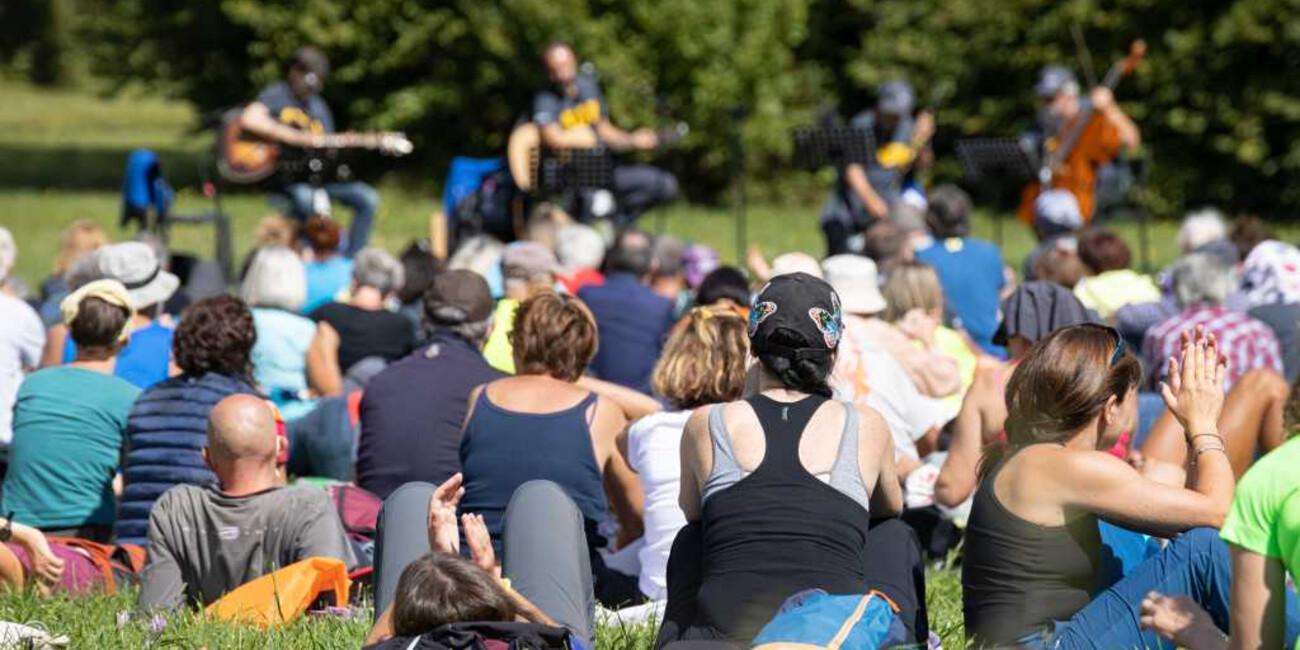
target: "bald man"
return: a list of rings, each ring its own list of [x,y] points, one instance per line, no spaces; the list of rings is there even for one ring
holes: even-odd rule
[[[227,592],[266,573],[310,557],[329,557],[343,560],[351,570],[356,564],[356,557],[332,503],[325,491],[309,486],[282,487],[275,468],[280,444],[271,410],[263,400],[249,395],[233,395],[219,402],[209,415],[208,444],[204,451],[205,461],[217,476],[220,487],[179,485],[165,492],[151,510],[148,538],[149,556],[141,577],[140,608],[173,608],[184,604],[206,606]]]

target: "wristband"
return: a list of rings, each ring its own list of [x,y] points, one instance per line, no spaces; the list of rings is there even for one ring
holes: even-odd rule
[[[1222,436],[1217,433],[1202,433],[1190,436],[1189,441],[1193,441],[1198,438],[1203,437],[1213,437],[1222,441]]]

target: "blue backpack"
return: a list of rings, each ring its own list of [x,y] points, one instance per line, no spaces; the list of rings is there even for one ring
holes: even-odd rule
[[[898,608],[888,597],[877,591],[864,595],[831,595],[821,590],[810,590],[798,593],[786,601],[774,619],[766,625],[752,643],[753,650],[872,650],[905,643],[907,636],[906,629],[898,615]]]

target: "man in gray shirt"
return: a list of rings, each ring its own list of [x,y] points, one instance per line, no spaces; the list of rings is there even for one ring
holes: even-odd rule
[[[173,608],[182,604],[206,606],[234,588],[283,567],[311,557],[329,557],[343,560],[351,570],[357,560],[327,493],[310,486],[282,487],[275,470],[279,447],[273,416],[265,401],[249,395],[235,395],[220,401],[210,414],[205,459],[218,478],[220,488],[180,485],[166,491],[152,509],[148,533],[149,557],[141,575],[140,608]]]

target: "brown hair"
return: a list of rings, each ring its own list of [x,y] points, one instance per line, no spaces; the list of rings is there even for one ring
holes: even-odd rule
[[[176,329],[173,341],[173,357],[183,372],[195,375],[210,372],[236,376],[253,385],[251,351],[256,341],[256,332],[251,312],[241,299],[228,295],[219,295],[199,301],[186,308]]]
[[[61,237],[60,250],[54,265],[54,275],[63,276],[77,260],[109,243],[109,239],[103,228],[96,222],[86,219],[82,219],[73,222],[63,231]]]
[[[1243,261],[1251,253],[1256,246],[1264,241],[1272,239],[1272,235],[1266,223],[1258,217],[1252,216],[1244,216],[1237,218],[1228,236],[1238,249],[1240,257]]]
[[[514,622],[517,612],[516,607],[496,580],[481,568],[462,558],[442,553],[431,552],[412,562],[402,572],[396,589],[392,619],[394,633],[398,636],[412,637],[427,633],[446,624],[465,622]]]
[[[900,264],[891,272],[882,290],[887,305],[883,317],[886,321],[895,322],[901,319],[908,312],[914,309],[930,312],[943,309],[943,292],[938,276],[933,267],[923,263],[913,261]]]
[[[539,374],[570,382],[579,379],[595,355],[598,347],[597,328],[594,318],[583,302],[576,297],[547,291],[537,293],[524,300],[518,307],[509,337],[517,374]]]
[[[654,393],[669,401],[675,410],[692,409],[702,405],[727,402],[738,399],[743,392],[749,343],[746,320],[734,309],[723,307],[697,307],[679,322],[665,345],[663,353],[655,367],[651,379]]]
[[[1095,274],[1129,268],[1131,261],[1131,251],[1122,238],[1114,232],[1102,229],[1087,231],[1078,241],[1078,255],[1082,262]]]
[[[100,298],[91,296],[83,299],[78,308],[76,317],[68,324],[68,333],[81,351],[109,349],[116,345],[130,315],[128,309],[108,302]]]
[[[1063,442],[1097,416],[1112,395],[1125,400],[1130,390],[1138,386],[1143,376],[1140,362],[1127,352],[1112,363],[1121,341],[1118,332],[1112,328],[1094,324],[1081,324],[1059,329],[1036,343],[1015,369],[1006,387],[1007,418],[1005,425],[1007,444],[988,447],[980,464],[980,476],[985,477],[1003,456],[1006,450],[1040,442]]]
[[[341,230],[337,221],[327,217],[314,216],[306,220],[302,228],[302,234],[315,254],[319,257],[337,253],[341,240]]]
[[[1057,283],[1069,289],[1073,289],[1086,275],[1086,270],[1076,251],[1059,248],[1054,248],[1045,252],[1035,261],[1034,272],[1038,279]]]

